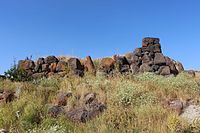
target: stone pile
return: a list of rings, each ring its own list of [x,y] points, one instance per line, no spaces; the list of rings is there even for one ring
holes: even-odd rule
[[[35,62],[28,59],[19,61],[18,65],[18,69],[21,69],[27,72],[27,74],[35,78],[47,77],[52,75],[57,74],[61,76],[65,76],[67,71],[74,75],[83,76],[86,71],[95,75],[97,71],[107,75],[111,75],[116,72],[123,73],[130,73],[134,74],[146,72],[153,72],[157,74],[165,76],[168,75],[176,75],[184,70],[183,65],[179,62],[177,62],[172,59],[168,57],[163,55],[161,47],[159,38],[144,38],[142,41],[142,48],[136,48],[133,52],[129,53],[124,56],[118,56],[116,55],[111,58],[104,58],[100,60],[98,68],[96,68],[90,56],[86,57],[85,61],[81,61],[77,58],[70,58],[66,61],[60,60],[54,56],[49,56],[45,58],[40,58]]]
[[[18,97],[16,96],[14,91],[8,90],[0,90],[0,103],[4,102],[7,103],[11,102],[16,98]]]
[[[68,103],[68,99],[72,97],[73,97],[72,93],[65,93],[61,92],[63,93],[59,93],[55,100],[53,100],[53,105],[49,108],[48,112],[49,116],[53,117],[57,117],[61,115],[65,115],[67,119],[69,119],[75,122],[79,122],[83,123],[87,122],[87,121],[92,119],[104,112],[105,108],[106,110],[106,105],[98,101],[96,97],[96,93],[89,93],[85,94],[83,98],[84,102],[83,101],[82,105],[76,106],[78,107],[68,109],[67,107]],[[78,101],[81,99],[79,98],[76,100]],[[77,97],[76,95],[75,97]]]
[[[127,56],[130,65],[130,69],[132,73],[145,72],[153,72],[157,74],[164,75],[172,75],[170,74],[176,75],[184,70],[183,66],[181,63],[177,62],[172,59],[168,57],[163,55],[162,52],[159,38],[144,38],[142,41],[142,47],[140,48],[134,49],[136,50],[132,53],[130,53],[128,57]]]

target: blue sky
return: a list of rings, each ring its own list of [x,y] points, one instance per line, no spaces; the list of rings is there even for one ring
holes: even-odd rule
[[[200,69],[200,64],[199,60],[200,56],[200,1],[198,0],[0,0],[0,73],[2,73],[11,67],[14,60],[24,59],[27,56],[33,55],[33,59],[43,56],[50,55],[74,55],[82,58],[90,54],[94,58],[109,56],[116,54],[123,54],[127,52],[133,51],[136,47],[140,47],[142,38],[149,36],[152,37],[158,37],[161,39],[161,43],[164,54],[182,62],[186,69]]]

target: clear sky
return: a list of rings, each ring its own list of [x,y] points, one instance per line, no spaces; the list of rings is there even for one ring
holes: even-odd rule
[[[198,60],[200,57],[200,0],[0,0],[0,73],[1,73],[10,68],[14,60],[24,59],[26,57],[32,55],[34,60],[35,59],[41,56],[52,55],[70,55],[77,56],[81,58],[90,55],[94,58],[109,56],[116,54],[123,54],[127,52],[133,51],[136,47],[140,47],[142,38],[150,36],[151,37],[158,37],[161,39],[161,43],[164,54],[183,63],[186,69],[200,69],[200,61]]]

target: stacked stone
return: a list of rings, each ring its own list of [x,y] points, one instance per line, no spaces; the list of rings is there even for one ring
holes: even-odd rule
[[[67,62],[59,60],[54,56],[49,56],[45,58],[40,58],[35,62],[31,60],[23,60],[19,61],[18,65],[18,69],[20,70],[24,70],[25,72],[30,73],[29,76],[31,76],[34,78],[38,78],[47,77],[52,75],[57,74],[61,76],[63,76],[65,75],[67,70],[69,69],[71,73],[75,74],[73,75],[83,76],[84,74],[84,68],[79,59],[75,58],[70,58]]]
[[[18,68],[25,70],[28,74],[34,78],[38,78],[45,77],[57,74],[61,76],[65,76],[68,71],[74,75],[83,76],[85,72],[91,73],[95,75],[97,71],[107,75],[111,75],[117,72],[122,73],[127,73],[131,72],[133,74],[148,72],[153,72],[160,75],[166,76],[171,74],[176,75],[184,70],[183,65],[166,56],[163,55],[162,52],[159,38],[144,38],[142,41],[142,48],[137,48],[131,53],[127,54],[124,56],[113,56],[113,58],[104,58],[100,60],[99,68],[96,68],[90,56],[88,56],[85,60],[81,62],[78,58],[71,58],[67,61],[60,60],[54,56],[49,56],[45,58],[40,58],[35,62],[28,59],[19,61]]]
[[[135,49],[135,51],[130,55],[129,56],[130,69],[133,74],[137,73],[142,72],[140,73],[147,72],[153,72],[157,74],[164,75],[162,76],[173,74],[173,75],[177,75],[179,73],[184,70],[184,69],[181,63],[175,61],[170,58],[163,55],[162,52],[159,38],[144,38],[142,41],[142,47],[140,48]]]

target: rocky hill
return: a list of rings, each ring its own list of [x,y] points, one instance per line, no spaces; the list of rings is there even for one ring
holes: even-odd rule
[[[28,76],[33,76],[31,77],[36,78],[47,77],[56,74],[61,76],[65,76],[69,71],[73,74],[80,76],[84,76],[84,72],[89,72],[94,74],[99,73],[105,74],[107,75],[111,75],[116,72],[123,73],[130,73],[134,74],[148,72],[153,72],[159,75],[167,76],[168,75],[176,75],[184,70],[183,66],[181,63],[174,60],[168,57],[163,55],[159,38],[144,38],[142,41],[142,48],[136,48],[133,52],[126,54],[123,56],[114,55],[112,58],[104,58],[100,59],[97,66],[95,66],[94,62],[98,62],[92,60],[90,56],[86,57],[86,59],[70,58],[66,61],[61,59],[63,58],[58,58],[54,56],[49,56],[45,58],[39,58],[36,62],[29,59],[24,60],[20,60],[18,64],[18,69],[26,71],[28,74]]]
[[[49,56],[44,58],[40,58],[36,61],[28,59],[19,61],[16,67],[10,69],[5,76],[0,76],[0,133],[67,133],[65,132],[74,133],[120,133],[125,132],[130,133],[134,132],[143,133],[200,133],[199,123],[200,115],[200,76],[194,76],[200,73],[196,71],[185,71],[182,64],[164,55],[163,56],[159,38],[144,38],[142,41],[142,47],[135,50],[122,56],[115,55],[110,57],[94,60],[89,56],[84,59]]]

